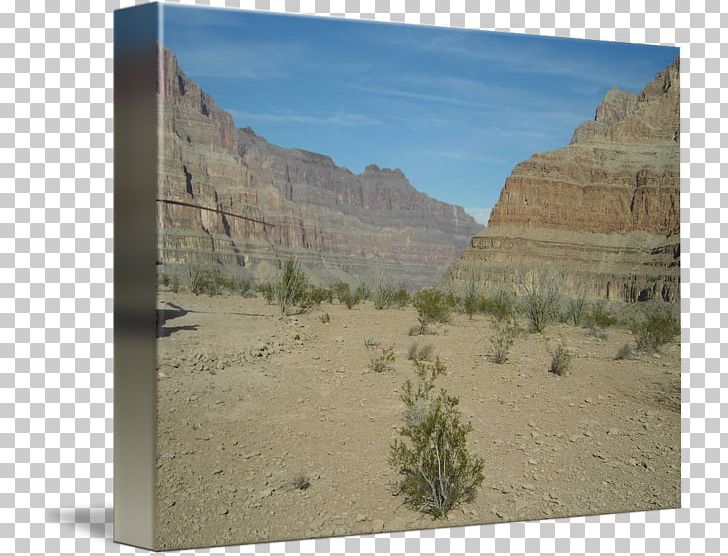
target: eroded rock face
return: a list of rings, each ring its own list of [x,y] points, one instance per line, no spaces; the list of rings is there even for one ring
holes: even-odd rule
[[[489,281],[509,279],[507,266],[523,268],[552,264],[563,268],[571,278],[568,282],[584,281],[593,296],[631,301],[656,297],[672,301],[679,296],[679,64],[677,59],[636,95],[613,87],[597,109],[594,120],[586,122],[576,129],[570,145],[554,151],[536,154],[516,166],[507,179],[485,229],[473,238],[460,263],[450,271],[456,279],[480,266]]]
[[[328,156],[297,149],[287,149],[273,145],[249,128],[236,129],[232,117],[193,81],[188,79],[169,50],[161,49],[163,69],[159,87],[163,151],[159,179],[159,259],[163,265],[183,265],[189,261],[219,263],[263,280],[276,271],[281,260],[297,256],[316,281],[327,283],[342,280],[354,283],[364,280],[373,281],[382,271],[413,288],[434,284],[481,227],[459,207],[437,201],[416,190],[400,170],[383,169],[371,164],[359,176],[338,165]]]

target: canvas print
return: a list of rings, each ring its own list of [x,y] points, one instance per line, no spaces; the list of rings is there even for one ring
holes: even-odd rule
[[[156,48],[159,159],[156,178],[157,314],[153,539],[160,549],[219,545],[667,508],[680,504],[679,187],[679,52],[674,48],[163,5]]]

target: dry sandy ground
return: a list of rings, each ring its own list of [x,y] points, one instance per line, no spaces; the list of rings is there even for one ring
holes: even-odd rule
[[[498,365],[490,362],[490,318],[457,315],[433,334],[412,339],[406,331],[417,322],[414,308],[378,311],[368,302],[348,310],[342,305],[325,305],[306,314],[283,320],[266,301],[232,296],[211,297],[160,292],[159,307],[169,311],[159,343],[158,434],[158,540],[164,548],[252,542],[675,507],[680,504],[680,346],[668,344],[659,356],[642,356],[626,361],[613,360],[620,345],[632,341],[629,331],[612,328],[606,341],[589,336],[585,329],[564,325],[552,326],[542,335],[524,333],[515,340],[508,363]],[[435,521],[408,508],[391,490],[396,476],[386,463],[390,445],[401,420],[400,388],[405,379],[415,377],[405,353],[413,340],[431,344],[449,370],[437,383],[460,397],[462,414],[475,427],[469,438],[470,448],[485,459],[485,480],[475,501],[452,511],[447,520]],[[575,353],[571,374],[561,378],[548,372],[547,338],[564,338]],[[394,347],[397,358],[393,372],[376,373],[368,369],[367,335]],[[293,483],[300,474],[310,479],[310,487],[301,491]],[[319,317],[328,311],[332,323],[323,325]]]

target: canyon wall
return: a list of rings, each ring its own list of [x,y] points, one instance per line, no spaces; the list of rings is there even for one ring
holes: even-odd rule
[[[612,88],[597,109],[594,118],[575,129],[570,145],[554,151],[536,154],[517,165],[507,179],[485,229],[475,236],[457,264],[449,270],[448,278],[456,283],[475,276],[488,285],[517,281],[519,273],[549,265],[564,271],[567,286],[585,285],[592,297],[622,300],[627,302],[656,298],[672,301],[679,297],[679,197],[680,193],[679,170],[679,63],[677,59],[636,94]]]
[[[162,149],[159,174],[158,229],[158,263],[174,271],[191,263],[222,265],[227,271],[260,280],[272,277],[285,259],[297,257],[316,283],[373,281],[382,273],[412,288],[434,284],[468,244],[472,236],[482,228],[461,208],[434,199],[416,190],[401,171],[370,165],[359,175],[335,164],[330,157],[312,152],[275,146],[249,128],[237,129],[230,114],[221,109],[215,100],[184,74],[171,50],[160,48],[162,70],[158,87]]]

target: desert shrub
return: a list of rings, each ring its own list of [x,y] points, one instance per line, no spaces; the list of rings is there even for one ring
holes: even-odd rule
[[[354,293],[361,300],[369,300],[371,295],[371,291],[368,285],[363,281],[357,288]]]
[[[421,325],[417,325],[419,326],[413,326],[408,329],[408,336],[418,336],[422,334],[422,329]]]
[[[158,274],[158,281],[160,285],[164,287],[168,287],[170,283],[170,279],[168,275],[165,273],[160,271]]]
[[[389,464],[400,476],[398,483],[400,493],[404,495],[406,503],[416,510],[431,515],[435,518],[445,518],[451,510],[463,503],[472,501],[484,479],[482,458],[472,455],[467,448],[467,436],[472,430],[471,423],[463,424],[459,409],[459,399],[443,390],[433,394],[435,378],[447,370],[437,358],[435,362],[413,361],[418,382],[415,387],[409,379],[402,387],[401,399],[405,406],[404,424],[399,431],[401,439],[396,439],[390,446]]]
[[[672,340],[680,331],[680,325],[679,320],[673,313],[669,306],[657,303],[650,303],[638,316],[633,318],[630,324],[630,329],[634,335],[638,350],[646,352],[652,352],[656,351],[663,345]]]
[[[392,300],[392,304],[398,308],[402,308],[406,306],[410,303],[410,294],[404,286],[400,286],[394,293]]]
[[[187,264],[187,273],[190,287],[190,291],[196,295],[204,294],[213,296],[220,294],[224,281],[218,268],[204,268],[198,264],[194,263]]]
[[[313,286],[306,293],[309,303],[313,306],[317,306],[324,302],[331,302],[334,297],[330,289]]]
[[[346,294],[350,292],[350,287],[347,283],[341,282],[336,282],[331,288],[332,291],[336,298],[340,301],[341,296]]]
[[[175,273],[170,279],[168,287],[170,291],[176,293],[180,291],[180,281],[179,277]]]
[[[412,343],[408,350],[408,359],[414,361],[430,361],[432,357],[433,349],[432,345],[428,344],[421,346],[416,342]]]
[[[501,324],[496,326],[494,333],[490,340],[491,342],[493,353],[492,358],[495,363],[502,364],[506,362],[508,358],[508,353],[513,342],[515,333],[513,327],[507,324]]]
[[[522,309],[529,322],[531,329],[535,332],[543,332],[546,326],[557,319],[561,308],[562,292],[560,277],[554,272],[548,271],[532,272],[520,281],[524,294],[522,298]]]
[[[615,357],[616,360],[622,360],[631,359],[633,355],[632,347],[628,344],[624,344],[618,351]]]
[[[418,313],[418,320],[420,324],[420,333],[425,334],[428,325],[432,323],[444,323],[449,322],[452,305],[450,303],[447,295],[437,289],[431,288],[425,288],[417,292],[413,297],[413,304]]]
[[[517,299],[515,293],[510,288],[500,287],[495,290],[487,297],[481,298],[479,310],[482,312],[490,315],[500,322],[513,319],[516,313],[517,305]]]
[[[604,329],[614,325],[618,321],[609,309],[606,300],[599,300],[592,304],[587,314],[585,319],[587,326],[600,328]]]
[[[447,292],[443,294],[446,305],[452,310],[453,310],[461,304],[461,300],[455,293],[451,292]]]
[[[474,314],[480,309],[481,299],[479,289],[474,281],[467,281],[465,285],[463,300],[463,308],[468,317],[472,320]]]
[[[369,348],[376,347],[380,345],[379,341],[372,337],[367,337],[364,339],[364,343],[365,347]]]
[[[356,294],[352,292],[348,284],[341,282],[334,285],[332,289],[340,303],[345,305],[347,309],[351,309],[360,302],[360,298]]]
[[[281,276],[274,285],[274,298],[279,307],[281,314],[285,316],[291,308],[306,301],[307,280],[306,276],[301,269],[299,261],[295,260],[288,260],[285,264]]]
[[[559,343],[557,347],[551,352],[551,362],[549,372],[553,373],[559,376],[564,376],[568,372],[573,358],[573,354],[564,343]]]
[[[249,280],[245,278],[237,278],[233,277],[227,278],[219,277],[219,282],[222,287],[233,293],[243,296],[248,296],[251,290],[251,284]]]
[[[392,346],[388,347],[383,347],[378,350],[373,352],[370,356],[370,362],[369,366],[372,371],[380,373],[393,370],[394,368],[395,356]]]
[[[340,302],[345,305],[347,309],[351,309],[360,302],[360,298],[353,293],[349,292],[344,292],[339,298]]]
[[[261,294],[264,298],[268,304],[273,304],[275,297],[274,287],[272,283],[268,282],[262,282],[257,287],[257,292]]]
[[[319,316],[320,320],[323,324],[328,324],[331,322],[330,315],[327,313],[325,313]]]
[[[595,325],[591,325],[588,330],[588,334],[596,339],[604,341],[608,339],[608,334],[605,329]]]
[[[576,285],[573,295],[568,300],[566,306],[566,313],[575,326],[579,326],[586,315],[587,309],[587,291],[586,286],[582,281]]]
[[[293,488],[297,490],[306,490],[311,487],[312,483],[309,477],[305,475],[301,474],[293,478],[292,484]]]
[[[376,309],[380,310],[389,308],[394,302],[395,289],[390,280],[383,276],[381,276],[378,280],[374,289],[371,295],[371,299]]]

